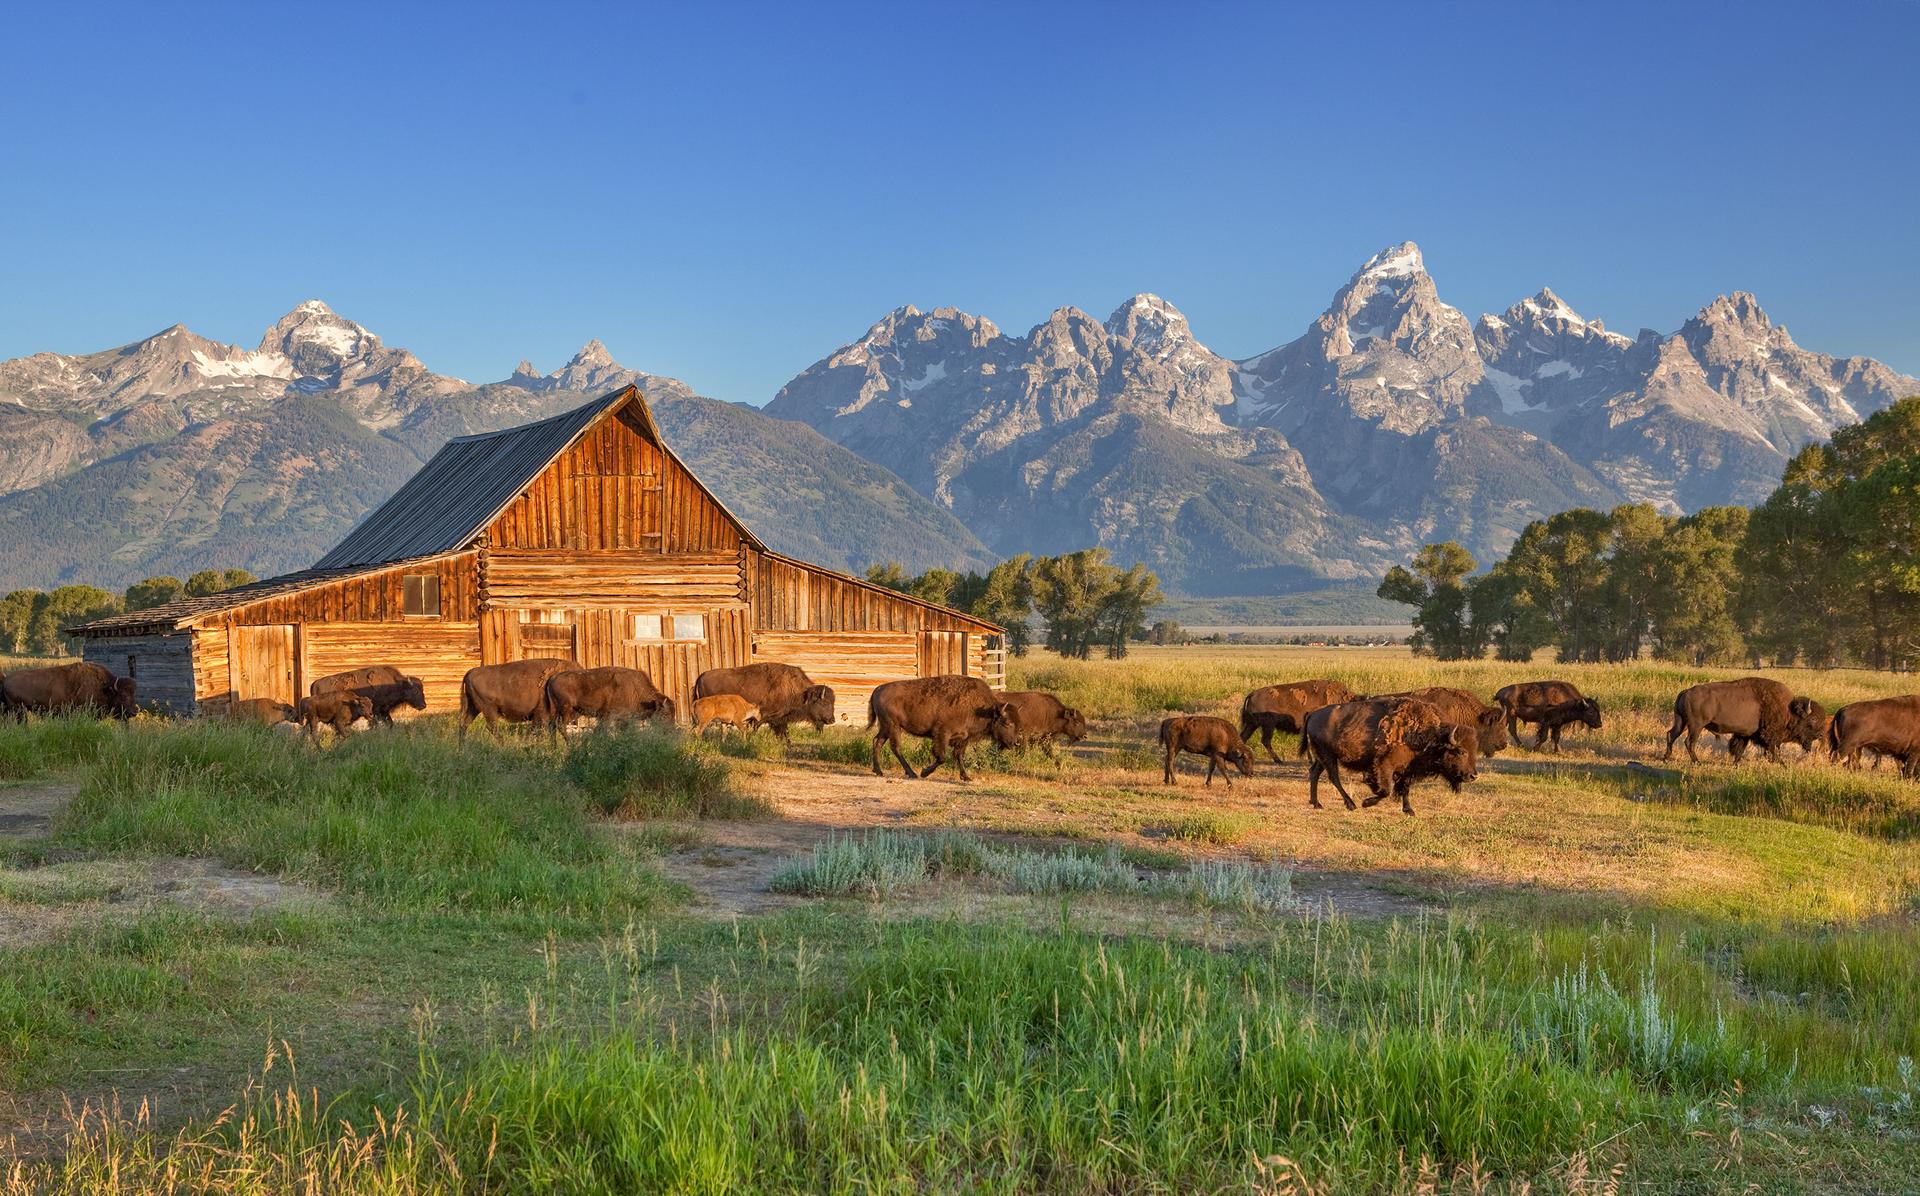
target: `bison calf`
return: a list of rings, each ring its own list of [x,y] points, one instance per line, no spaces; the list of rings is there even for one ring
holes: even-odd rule
[[[407,675],[398,667],[389,665],[375,665],[326,675],[316,679],[309,686],[309,696],[318,696],[326,693],[360,689],[369,686],[399,684],[407,679]]]
[[[1011,709],[1019,747],[1036,742],[1044,746],[1049,756],[1056,757],[1055,738],[1064,738],[1070,743],[1077,743],[1087,735],[1087,721],[1078,709],[1067,706],[1052,694],[1038,691],[1010,691],[997,695],[1002,704]]]
[[[1371,807],[1390,795],[1400,797],[1404,814],[1413,815],[1409,792],[1414,781],[1430,776],[1440,776],[1456,791],[1477,776],[1477,735],[1474,729],[1446,721],[1431,702],[1409,698],[1377,698],[1322,708],[1309,715],[1301,743],[1301,753],[1309,756],[1309,805],[1322,809],[1316,790],[1321,776],[1327,774],[1349,810],[1357,807],[1340,779],[1342,769],[1363,773],[1372,795],[1361,804]]]
[[[867,727],[874,730],[872,746],[872,772],[881,776],[882,742],[888,743],[909,779],[929,777],[945,760],[950,749],[962,781],[971,780],[964,763],[965,748],[975,739],[991,737],[1001,748],[1011,748],[1018,742],[1011,707],[999,701],[984,681],[966,676],[947,675],[890,682],[875,688],[869,700]],[[906,759],[900,741],[902,734],[929,739],[934,760],[918,775]]]
[[[737,695],[722,694],[694,699],[691,708],[694,732],[701,735],[710,726],[717,724],[724,727],[751,731],[761,723],[758,708]]]
[[[1205,784],[1209,787],[1216,771],[1225,779],[1228,789],[1232,786],[1229,764],[1250,778],[1253,774],[1251,754],[1241,736],[1228,721],[1212,716],[1171,716],[1160,723],[1159,740],[1164,750],[1163,784],[1175,784],[1175,757],[1182,752],[1208,757],[1208,766]]]
[[[1559,753],[1561,732],[1565,727],[1578,724],[1597,730],[1603,726],[1599,704],[1593,699],[1583,697],[1543,707],[1533,707],[1531,720],[1538,724],[1533,750],[1540,750],[1544,741],[1550,741],[1553,752]]]
[[[253,698],[234,701],[227,707],[227,717],[236,721],[257,723],[268,726],[296,721],[296,712],[294,706],[269,698]]]
[[[373,708],[371,701],[362,695],[349,691],[337,691],[301,699],[296,708],[297,717],[309,739],[317,739],[319,725],[331,726],[337,736],[345,736],[354,722],[362,718],[372,718]]]
[[[374,722],[389,726],[393,724],[392,712],[403,705],[418,711],[426,710],[423,682],[419,677],[403,676],[398,682],[365,684],[355,687],[350,691],[368,699],[372,706]]]
[[[738,667],[708,669],[696,679],[692,694],[694,699],[730,694],[741,698],[758,709],[761,724],[773,729],[783,742],[790,740],[789,726],[794,722],[806,722],[819,731],[835,721],[835,693],[829,686],[814,683],[805,671],[796,666],[777,662],[763,662]]]
[[[1600,707],[1586,696],[1572,683],[1560,679],[1509,684],[1496,691],[1494,699],[1505,713],[1508,736],[1517,744],[1519,740],[1519,723],[1525,722],[1539,725],[1533,748],[1538,750],[1550,735],[1555,752],[1559,750],[1558,728],[1549,728],[1546,720],[1550,712],[1560,712],[1556,717],[1564,716],[1567,705],[1585,703],[1572,718],[1563,718],[1558,727],[1563,727],[1577,721],[1595,729],[1600,727]]]

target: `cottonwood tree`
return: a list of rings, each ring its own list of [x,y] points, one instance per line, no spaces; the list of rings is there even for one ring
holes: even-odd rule
[[[191,575],[185,584],[186,594],[192,597],[207,596],[249,584],[256,580],[255,576],[244,569],[233,568],[222,570],[212,569],[199,571]]]
[[[124,609],[128,611],[141,611],[186,597],[186,586],[180,579],[169,576],[147,578],[126,588],[123,597]]]

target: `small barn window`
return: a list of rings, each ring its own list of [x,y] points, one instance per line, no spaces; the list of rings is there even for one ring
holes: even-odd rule
[[[655,641],[664,640],[663,616],[656,614],[638,614],[633,616],[633,636],[634,640]]]
[[[404,577],[404,614],[408,616],[437,616],[441,613],[439,576],[431,574],[423,575],[408,575]]]
[[[673,637],[675,641],[703,641],[706,637],[705,618],[703,614],[677,614],[672,617]]]
[[[136,667],[137,657],[133,655],[128,655],[125,660],[125,671],[124,676],[130,679],[137,679]]]

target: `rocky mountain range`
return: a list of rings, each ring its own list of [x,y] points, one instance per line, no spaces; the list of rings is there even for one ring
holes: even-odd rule
[[[119,349],[81,356],[42,354],[0,363],[0,590],[83,582],[117,588],[147,576],[239,565],[263,576],[308,566],[450,437],[541,419],[633,381],[643,386],[673,447],[757,533],[780,549],[830,565],[855,569],[874,559],[898,559],[917,567],[988,564],[991,554],[956,518],[888,472],[799,425],[769,418],[753,408],[698,396],[682,382],[626,370],[595,340],[558,371],[542,375],[526,362],[503,382],[477,386],[430,372],[415,357],[311,300],[283,317],[253,350],[213,342],[178,326]]]
[[[892,471],[957,515],[997,553],[1095,541],[1154,564],[1187,593],[1256,593],[1371,575],[1425,539],[1457,538],[1484,559],[1505,548],[1528,521],[1573,506],[1644,500],[1671,511],[1764,498],[1796,449],[1920,389],[1920,385],[1874,361],[1805,351],[1744,292],[1718,298],[1675,333],[1623,336],[1581,316],[1549,289],[1475,322],[1443,301],[1414,243],[1401,243],[1369,258],[1300,337],[1253,357],[1231,361],[1201,344],[1178,309],[1154,294],[1135,295],[1103,322],[1070,306],[1020,337],[958,310],[900,308],[787,384],[765,410],[806,424]]]
[[[880,559],[974,567],[1001,555],[1107,545],[1121,561],[1147,560],[1174,590],[1196,595],[1271,594],[1372,578],[1426,539],[1458,538],[1483,559],[1503,549],[1528,521],[1568,507],[1644,499],[1670,511],[1764,498],[1797,448],[1920,390],[1920,383],[1867,358],[1837,358],[1802,349],[1745,292],[1717,298],[1676,332],[1624,336],[1582,316],[1549,289],[1475,321],[1442,300],[1416,246],[1405,242],[1367,260],[1300,336],[1255,357],[1231,360],[1206,347],[1171,302],[1137,294],[1103,321],[1069,306],[1020,336],[957,309],[901,307],[790,381],[763,410],[701,397],[682,382],[625,369],[595,340],[551,374],[524,362],[505,380],[480,386],[442,375],[316,300],[298,305],[249,349],[210,341],[178,326],[122,348],[73,357],[44,353],[0,363],[0,588],[81,580],[116,586],[149,574],[240,564],[264,575],[308,564],[450,437],[540,418],[632,381],[645,388],[678,452],[765,538],[796,555],[853,570]]]

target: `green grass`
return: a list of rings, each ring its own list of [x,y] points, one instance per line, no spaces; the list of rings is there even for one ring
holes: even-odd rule
[[[259,727],[194,721],[133,726],[109,740],[55,830],[59,843],[90,852],[148,852],[207,857],[417,913],[481,910],[598,921],[656,907],[667,894],[661,880],[616,840],[594,832],[581,816],[581,798],[535,757],[512,748],[454,741],[440,726],[414,725],[352,737],[324,753]],[[597,774],[585,790],[588,798],[605,806],[615,782]],[[618,774],[630,784],[638,772]]]
[[[866,896],[884,899],[913,886],[944,878],[978,878],[1017,893],[1043,895],[1094,892],[1151,897],[1181,897],[1250,910],[1286,909],[1293,905],[1289,872],[1269,866],[1205,862],[1174,871],[1142,871],[1114,847],[1096,855],[1071,848],[1047,852],[1001,846],[976,836],[950,832],[913,836],[878,830],[855,835],[833,836],[778,872],[769,885],[774,891],[816,896]]]
[[[25,722],[0,717],[0,781],[32,778],[92,763],[115,739],[121,728],[114,720],[105,720],[85,715],[63,715],[50,718],[33,718]]]
[[[629,817],[760,817],[768,812],[764,802],[738,793],[725,761],[707,747],[676,732],[650,729],[602,730],[597,728],[569,745],[560,771],[599,811]]]
[[[1263,821],[1254,815],[1214,811],[1201,811],[1183,815],[1166,823],[1144,827],[1148,831],[1159,830],[1171,838],[1189,842],[1198,842],[1221,846],[1232,846],[1245,840],[1261,827]]]

